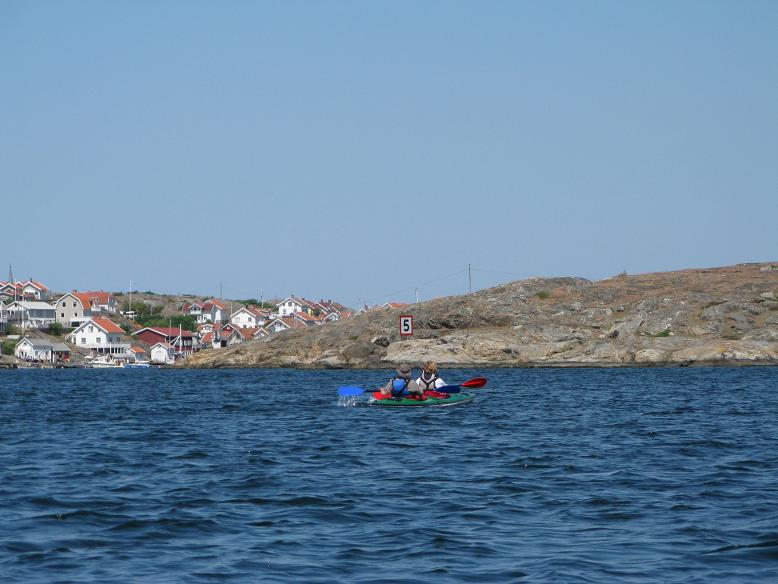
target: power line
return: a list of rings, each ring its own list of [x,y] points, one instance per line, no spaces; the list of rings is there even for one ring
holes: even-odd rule
[[[452,273],[423,282],[414,285],[406,288],[381,295],[364,299],[364,303],[374,303],[379,300],[380,300],[401,294],[405,292],[414,291],[418,288],[445,280],[469,271],[465,268]]]
[[[400,295],[404,293],[412,292],[416,293],[419,288],[432,284],[466,273],[468,273],[469,289],[472,293],[472,285],[471,272],[487,273],[513,277],[518,278],[525,278],[527,274],[522,274],[501,270],[496,270],[485,268],[479,268],[469,265],[467,267],[452,273],[445,275],[398,290],[373,297],[363,299],[363,303],[368,304],[375,304],[377,301]]]

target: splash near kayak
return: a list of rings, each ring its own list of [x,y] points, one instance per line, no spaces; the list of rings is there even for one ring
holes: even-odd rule
[[[471,402],[477,397],[473,394],[463,393],[441,394],[434,392],[440,395],[444,395],[447,397],[432,397],[425,394],[425,399],[400,398],[400,399],[390,397],[382,396],[380,392],[374,392],[372,399],[368,402],[370,406],[391,407],[444,407],[458,405]]]

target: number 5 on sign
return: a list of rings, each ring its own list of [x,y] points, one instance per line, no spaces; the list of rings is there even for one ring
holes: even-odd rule
[[[400,336],[413,336],[413,316],[407,315],[405,316],[400,316]]]

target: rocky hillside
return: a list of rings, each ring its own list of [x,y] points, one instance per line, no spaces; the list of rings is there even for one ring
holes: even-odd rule
[[[384,367],[404,361],[416,364],[429,358],[448,365],[509,366],[610,366],[625,365],[778,363],[778,264],[768,263],[639,275],[623,275],[595,282],[579,278],[534,278],[510,283],[468,295],[442,298],[415,305],[401,312],[415,315],[415,337],[401,341],[398,329],[399,311],[375,311],[353,319],[307,330],[288,331],[263,340],[225,349],[201,351],[182,364],[189,367],[305,367],[309,368]]]

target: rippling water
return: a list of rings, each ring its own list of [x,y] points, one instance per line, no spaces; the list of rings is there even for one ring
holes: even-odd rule
[[[402,410],[338,406],[337,385],[378,386],[388,372],[257,370],[225,371],[113,370],[0,371],[0,575],[3,582],[197,582],[201,581],[332,582],[778,582],[778,368],[446,371],[450,383],[485,373],[491,379],[474,403],[453,408]]]

